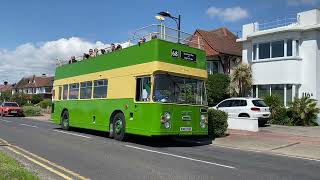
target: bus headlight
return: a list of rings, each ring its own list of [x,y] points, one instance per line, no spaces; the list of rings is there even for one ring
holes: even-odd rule
[[[161,123],[165,123],[170,121],[171,117],[171,114],[169,112],[165,112],[161,117]]]
[[[164,125],[166,129],[170,128],[170,122],[168,121],[164,123]]]
[[[202,114],[200,118],[200,127],[202,128],[206,128],[206,125],[208,121],[207,120],[207,116],[203,114]]]

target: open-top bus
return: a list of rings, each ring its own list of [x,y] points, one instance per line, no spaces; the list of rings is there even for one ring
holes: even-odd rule
[[[107,53],[71,64],[59,64],[55,72],[52,121],[60,125],[63,129],[67,130],[71,127],[84,128],[108,132],[117,140],[123,140],[127,134],[134,134],[148,136],[181,135],[208,135],[207,118],[207,104],[205,86],[207,76],[205,54],[201,47],[200,39],[191,35],[187,38],[179,40],[179,43],[173,42],[173,37],[164,32],[171,30],[166,27],[157,25],[156,28],[160,31],[154,31],[148,34],[145,42],[137,44],[130,42],[130,46],[119,50]],[[140,30],[145,32],[145,28]]]

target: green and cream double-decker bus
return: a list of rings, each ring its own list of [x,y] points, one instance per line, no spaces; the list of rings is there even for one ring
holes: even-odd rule
[[[150,33],[146,39],[135,45],[131,41],[128,47],[112,51],[106,50],[106,53],[70,64],[60,64],[56,69],[54,85],[53,108],[52,119],[54,123],[60,124],[63,129],[67,130],[71,127],[90,129],[108,132],[117,140],[123,140],[127,134],[133,134],[146,136],[187,135],[208,135],[205,82],[207,77],[205,53],[196,42],[200,42],[199,38],[191,37],[184,39],[180,39],[179,43],[175,43],[168,35],[163,33],[168,27],[157,26],[158,31]]]

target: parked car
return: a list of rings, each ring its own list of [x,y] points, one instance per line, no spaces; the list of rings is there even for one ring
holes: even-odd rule
[[[0,112],[1,116],[13,115],[14,116],[23,116],[23,111],[21,107],[19,107],[19,105],[15,102],[3,102],[0,107]]]
[[[229,117],[240,117],[257,118],[259,126],[263,126],[266,124],[270,117],[270,112],[269,108],[262,99],[256,98],[244,98],[240,97],[238,98],[231,98],[224,100],[216,105],[214,108],[223,111],[227,113]]]

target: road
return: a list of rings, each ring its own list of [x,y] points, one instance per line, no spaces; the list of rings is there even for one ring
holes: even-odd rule
[[[91,131],[76,129],[72,131],[63,131],[56,125],[49,122],[37,121],[23,118],[7,117],[0,117],[0,138],[9,142],[10,144],[18,146],[81,175],[91,179],[127,179],[134,180],[163,179],[167,180],[174,179],[188,180],[195,179],[205,180],[210,179],[250,179],[254,180],[271,179],[320,179],[320,162],[260,153],[249,152],[219,147],[210,144],[202,145],[184,142],[178,140],[145,138],[143,137],[132,137],[126,142],[120,142],[107,138],[107,134]]]

